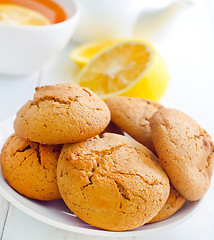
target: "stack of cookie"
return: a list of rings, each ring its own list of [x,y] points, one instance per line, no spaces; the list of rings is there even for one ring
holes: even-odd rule
[[[198,125],[195,121],[185,114],[175,109],[168,109],[157,103],[149,100],[143,99],[124,97],[114,97],[106,101],[111,113],[111,120],[124,131],[136,140],[149,148],[157,156],[162,167],[168,176],[170,181],[170,194],[164,206],[160,211],[149,223],[164,220],[173,214],[183,206],[185,200],[194,201],[201,199],[209,187],[213,170],[214,158],[214,146],[209,134]]]
[[[192,201],[199,200],[206,192],[209,186],[213,168],[214,156],[214,147],[210,137],[196,122],[186,115],[176,110],[165,108],[157,103],[148,100],[123,97],[116,97],[109,99],[104,103],[101,99],[88,89],[72,84],[59,84],[52,86],[48,86],[37,88],[33,100],[26,103],[17,114],[14,124],[15,133],[6,141],[0,157],[2,172],[8,183],[18,192],[30,198],[41,200],[52,200],[62,198],[71,211],[84,221],[96,227],[114,231],[123,231],[136,228],[145,224],[160,221],[170,216],[180,209],[186,200]],[[133,138],[121,135],[121,129]],[[108,126],[110,119],[115,125]]]
[[[110,113],[108,107],[99,97],[89,90],[73,84],[61,84],[57,85],[41,87],[37,88],[33,100],[28,101],[20,110],[17,114],[14,124],[15,133],[7,140],[2,150],[1,157],[1,166],[3,175],[9,184],[18,192],[30,198],[41,200],[52,200],[61,198],[57,183],[57,164],[62,144],[83,141],[100,133],[106,128],[110,120]]]

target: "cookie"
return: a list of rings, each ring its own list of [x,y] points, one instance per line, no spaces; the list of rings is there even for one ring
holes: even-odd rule
[[[149,100],[137,98],[125,97],[112,97],[114,98],[109,98],[106,102],[111,112],[111,120],[123,130],[136,140],[147,147],[152,151],[155,152],[155,150],[152,139],[151,134],[150,123],[150,119],[155,112],[162,107],[161,105],[156,102]]]
[[[201,199],[206,192],[209,186],[213,170],[214,156],[214,146],[211,138],[206,131],[201,128],[195,121],[185,114],[177,110],[171,109],[160,109],[151,117],[151,128],[152,136],[156,151],[161,162],[162,166],[169,177],[173,185],[180,194],[187,200],[193,201]]]
[[[57,179],[60,192],[63,199],[72,212],[84,221],[96,227],[114,231],[123,231],[136,228],[143,225],[154,217],[164,205],[168,197],[170,189],[168,177],[157,162],[157,158],[152,152],[142,145],[134,140],[121,135],[110,133],[105,134],[77,143],[64,145],[58,162],[57,171]]]
[[[16,134],[32,141],[44,144],[61,144],[81,141],[94,136],[102,132],[110,122],[110,111],[104,102],[90,90],[71,83],[61,84],[36,88],[36,92],[32,101],[28,101],[18,112],[14,123],[14,127]]]
[[[170,189],[170,193],[168,198],[162,209],[159,212],[149,223],[153,223],[161,221],[171,216],[175,213],[184,205],[185,201],[185,200],[171,184]]]
[[[61,149],[61,146],[57,145],[43,145],[36,143],[31,142],[20,137],[16,135],[12,135],[6,142],[3,147],[0,157],[1,169],[4,177],[10,186],[18,192],[23,195],[27,197],[39,200],[52,200],[61,198],[58,188],[57,183],[56,171],[57,163]]]

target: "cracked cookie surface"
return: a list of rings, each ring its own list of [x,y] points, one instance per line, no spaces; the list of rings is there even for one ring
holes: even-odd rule
[[[34,100],[29,101],[18,111],[17,116],[14,122],[14,129],[17,134],[27,139],[44,144],[61,144],[81,141],[94,136],[102,132],[110,121],[110,111],[104,102],[90,90],[71,83],[64,84],[60,84],[40,87],[36,88],[36,92],[34,96]]]
[[[10,186],[18,192],[23,195],[27,197],[39,200],[52,200],[61,198],[58,188],[57,183],[57,175],[56,171],[57,163],[61,149],[61,145],[44,145],[32,142],[24,139],[14,134],[10,136],[3,146],[0,158],[1,167],[3,175]]]
[[[206,131],[201,128],[195,121],[185,114],[175,109],[161,109],[154,114],[150,122],[153,141],[162,166],[169,177],[173,185],[182,196],[188,200],[192,201],[199,200],[206,192],[209,186],[213,170],[214,158],[214,147],[211,138]]]
[[[114,97],[113,98],[109,98],[106,102],[111,112],[111,120],[124,131],[132,137],[139,142],[144,145],[152,151],[155,152],[155,150],[152,139],[150,125],[150,120],[152,115],[159,109],[163,107],[158,103],[150,100],[137,98],[125,97]]]
[[[86,222],[94,226],[105,229],[115,231],[123,231],[136,228],[143,225],[154,217],[163,206],[168,197],[170,188],[168,178],[163,170],[158,163],[155,155],[148,149],[134,140],[123,136],[111,133],[105,133],[82,142],[64,145],[59,158],[57,169],[57,179],[60,192],[63,199],[72,212]]]

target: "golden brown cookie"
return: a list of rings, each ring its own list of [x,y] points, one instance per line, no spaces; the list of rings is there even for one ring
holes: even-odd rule
[[[177,110],[171,109],[161,109],[155,113],[151,119],[151,131],[156,151],[163,167],[170,179],[173,185],[182,196],[188,200],[192,201],[199,200],[206,192],[209,186],[213,170],[214,156],[214,147],[211,138],[195,121],[185,114]]]
[[[152,151],[155,152],[155,151],[151,135],[150,123],[150,119],[155,112],[162,107],[161,105],[156,102],[150,100],[137,98],[125,97],[114,97],[113,98],[109,98],[106,102],[111,112],[111,120],[123,130],[136,140],[144,145]]]
[[[134,140],[120,135],[110,133],[106,133],[101,136],[97,136],[82,142],[64,145],[58,162],[57,171],[57,177],[59,189],[62,197],[66,204],[74,214],[86,222],[94,226],[105,229],[115,231],[122,231],[136,228],[143,225],[154,217],[164,205],[168,197],[170,189],[168,177],[157,162],[157,158],[152,152],[142,145]]]
[[[106,127],[110,121],[110,111],[104,102],[90,90],[71,83],[61,84],[36,88],[36,92],[32,101],[28,101],[18,112],[14,123],[14,127],[16,134],[27,139],[44,144],[60,144],[81,141],[94,136],[102,132]]]
[[[41,200],[52,200],[61,198],[57,185],[56,172],[57,163],[61,149],[61,145],[43,145],[36,143],[31,142],[20,137],[16,135],[12,135],[5,143],[2,149],[0,157],[1,167],[3,175],[10,186],[14,188],[17,192],[30,198]]]
[[[163,207],[158,213],[149,223],[153,223],[161,221],[171,216],[175,213],[182,207],[185,202],[185,200],[171,184],[170,189],[170,193],[168,198],[166,202]]]

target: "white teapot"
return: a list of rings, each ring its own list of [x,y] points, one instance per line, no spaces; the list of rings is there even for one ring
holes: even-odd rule
[[[77,4],[79,4],[81,10],[80,17],[77,27],[73,36],[73,40],[79,42],[83,42],[102,39],[107,38],[117,38],[132,37],[133,30],[138,17],[143,9],[146,12],[156,9],[169,6],[172,2],[176,1],[170,0],[76,0]]]

